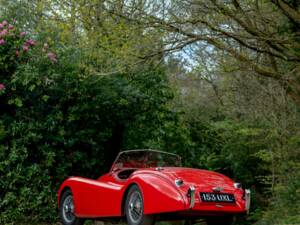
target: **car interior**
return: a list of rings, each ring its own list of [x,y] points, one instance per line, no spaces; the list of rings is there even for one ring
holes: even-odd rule
[[[117,173],[117,177],[120,179],[125,180],[123,179],[128,179],[130,176],[136,169],[132,168],[131,169],[127,169],[121,170],[121,171]]]

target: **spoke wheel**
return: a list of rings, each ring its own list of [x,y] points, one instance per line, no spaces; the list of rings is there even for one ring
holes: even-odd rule
[[[143,197],[141,192],[137,185],[134,185],[129,189],[128,194],[126,199],[125,208],[125,212],[128,224],[131,225],[153,225],[155,221],[154,215],[144,215],[144,210]]]
[[[141,219],[143,215],[143,206],[141,194],[140,192],[136,190],[131,195],[129,201],[129,206],[128,215],[133,222],[136,223],[141,220]]]
[[[81,225],[85,222],[83,220],[76,217],[74,213],[75,211],[75,207],[72,192],[68,190],[62,194],[62,196],[60,202],[60,216],[62,224],[67,225]]]
[[[75,222],[73,221],[76,219],[74,213],[74,204],[72,195],[68,195],[64,200],[62,206],[62,215],[65,221],[69,223]]]

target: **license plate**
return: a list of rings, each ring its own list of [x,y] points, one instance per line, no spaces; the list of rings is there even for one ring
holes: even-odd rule
[[[210,202],[227,203],[235,203],[235,199],[233,194],[219,193],[208,193],[200,192],[200,197],[203,202]]]

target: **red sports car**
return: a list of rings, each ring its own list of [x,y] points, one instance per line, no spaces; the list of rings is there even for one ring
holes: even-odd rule
[[[132,150],[120,152],[111,168],[110,172],[100,177],[96,180],[78,177],[73,177],[69,178],[63,182],[58,193],[59,208],[61,220],[64,225],[76,225],[83,224],[84,219],[110,220],[126,218],[129,225],[153,225],[156,220],[162,220],[183,219],[190,221],[200,218],[204,219],[208,225],[214,225],[221,224],[226,225],[231,223],[235,215],[244,214],[249,210],[250,202],[250,190],[243,190],[240,184],[233,181],[229,178],[219,173],[210,171],[197,169],[180,167],[181,163],[181,159],[178,155],[154,150]]]

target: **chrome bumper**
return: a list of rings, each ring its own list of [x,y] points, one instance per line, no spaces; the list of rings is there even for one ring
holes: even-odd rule
[[[251,193],[250,189],[245,189],[245,208],[247,212],[248,213],[249,213],[251,200]]]
[[[187,196],[190,198],[190,202],[189,207],[191,209],[194,207],[195,203],[195,188],[194,186],[190,186],[188,190]],[[250,189],[245,189],[245,208],[247,212],[248,214],[250,210],[251,198],[251,193]]]
[[[195,204],[195,188],[194,186],[190,186],[188,192],[188,196],[190,199],[190,203],[189,207],[191,210],[194,206]]]

